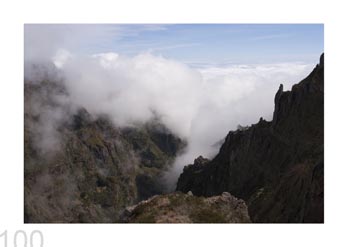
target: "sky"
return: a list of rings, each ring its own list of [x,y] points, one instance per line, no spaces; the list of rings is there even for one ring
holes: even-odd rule
[[[60,40],[77,53],[91,55],[97,53],[114,52],[122,55],[133,56],[143,52],[148,52],[193,65],[197,64],[252,63],[266,63],[297,62],[312,63],[316,62],[323,51],[323,37],[324,33],[323,24],[199,24],[176,24],[170,25],[153,24],[97,25],[83,25],[26,25],[25,30],[29,32],[37,31],[42,33],[41,39],[56,39]]]
[[[261,63],[284,62],[298,61],[309,62],[316,60],[323,51],[323,25],[252,25],[208,24],[206,25],[168,25],[161,29],[140,33],[140,35],[131,36],[127,36],[122,39],[118,40],[113,44],[116,50],[130,54],[135,54],[141,51],[149,50],[167,57],[185,62],[202,63],[224,63],[228,62],[239,63]]]

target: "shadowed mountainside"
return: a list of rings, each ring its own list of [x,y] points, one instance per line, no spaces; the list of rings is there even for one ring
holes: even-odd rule
[[[253,222],[323,222],[324,218],[324,105],[324,55],[322,54],[320,62],[310,74],[299,83],[293,86],[291,91],[283,92],[283,85],[281,85],[275,97],[275,107],[273,120],[269,122],[262,119],[251,127],[229,132],[217,156],[210,161],[201,157],[197,158],[193,165],[186,166],[179,178],[176,190],[184,192],[192,191],[195,196],[209,196],[218,195],[225,191],[245,200],[248,204],[249,214]]]

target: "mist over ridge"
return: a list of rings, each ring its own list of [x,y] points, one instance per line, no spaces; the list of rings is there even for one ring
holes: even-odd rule
[[[227,67],[191,68],[185,64],[148,53],[138,55],[134,57],[124,57],[114,53],[96,54],[92,56],[76,56],[65,50],[66,57],[57,55],[52,59],[64,85],[68,92],[69,98],[65,100],[64,105],[69,101],[71,111],[83,107],[94,115],[108,115],[117,126],[131,126],[138,123],[145,123],[151,120],[156,112],[161,121],[174,133],[188,141],[187,153],[177,158],[173,171],[168,175],[173,184],[184,166],[201,154],[211,158],[218,150],[219,146],[213,145],[224,137],[229,130],[235,129],[237,125],[248,125],[255,122],[261,117],[269,120],[272,116],[273,104],[273,96],[279,84],[283,83],[287,89],[295,82],[304,77],[310,69],[311,65],[298,63],[292,64],[243,65],[234,65]],[[45,129],[51,129],[52,121],[60,121],[60,117],[66,115],[53,110],[52,118],[48,117]],[[26,74],[27,78],[37,80],[28,70]],[[47,135],[52,136],[49,130]]]
[[[268,120],[272,119],[273,103],[273,97],[279,85],[283,83],[286,90],[306,76],[314,64],[301,63],[255,64],[236,64],[193,66],[151,52],[145,52],[132,56],[122,55],[113,51],[88,55],[75,52],[80,43],[90,39],[105,41],[110,37],[96,27],[88,32],[83,28],[78,32],[62,31],[61,27],[48,28],[28,26],[25,35],[25,78],[30,81],[37,81],[41,75],[58,78],[67,90],[68,96],[57,95],[57,104],[65,107],[47,110],[45,125],[41,138],[49,140],[40,146],[44,149],[57,144],[55,128],[57,122],[62,121],[82,107],[94,116],[107,115],[117,127],[131,126],[148,122],[153,119],[156,113],[158,119],[174,133],[187,141],[188,145],[185,153],[177,157],[173,170],[167,175],[173,184],[176,180],[184,165],[192,162],[195,157],[202,155],[210,158],[217,153],[219,146],[215,145],[231,130],[240,125],[245,126],[256,122],[261,117]],[[32,63],[55,64],[47,67],[38,74],[32,72]],[[46,33],[43,49],[34,40]],[[113,30],[114,34],[120,34],[119,30]]]

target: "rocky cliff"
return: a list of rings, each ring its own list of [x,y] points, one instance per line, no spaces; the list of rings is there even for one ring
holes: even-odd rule
[[[194,195],[203,196],[209,196],[218,195],[225,191],[245,200],[248,204],[249,214],[253,222],[323,222],[324,218],[324,126],[324,57],[322,53],[319,63],[309,75],[299,83],[293,86],[291,91],[283,92],[283,85],[281,85],[275,97],[275,107],[272,121],[266,121],[261,118],[259,122],[247,128],[229,132],[217,156],[210,161],[201,157],[195,160],[194,164],[185,167],[177,183],[177,190],[184,192],[192,191]]]

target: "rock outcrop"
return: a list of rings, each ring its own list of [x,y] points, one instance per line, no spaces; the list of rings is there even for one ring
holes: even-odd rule
[[[283,92],[283,85],[281,85],[275,97],[275,108],[272,121],[266,121],[261,118],[259,122],[247,128],[229,132],[216,157],[211,161],[203,165],[194,164],[185,167],[177,183],[177,190],[184,192],[192,191],[195,196],[209,196],[218,195],[225,191],[245,200],[248,205],[250,216],[253,222],[323,222],[324,208],[324,145],[324,58],[322,53],[320,62],[316,67],[304,80],[293,86],[291,91]]]
[[[130,223],[250,223],[247,207],[244,201],[236,198],[227,192],[222,193],[222,195],[207,198],[194,196],[189,193],[185,194],[177,192],[171,194],[155,196],[136,205],[126,208],[120,218],[121,222]]]

